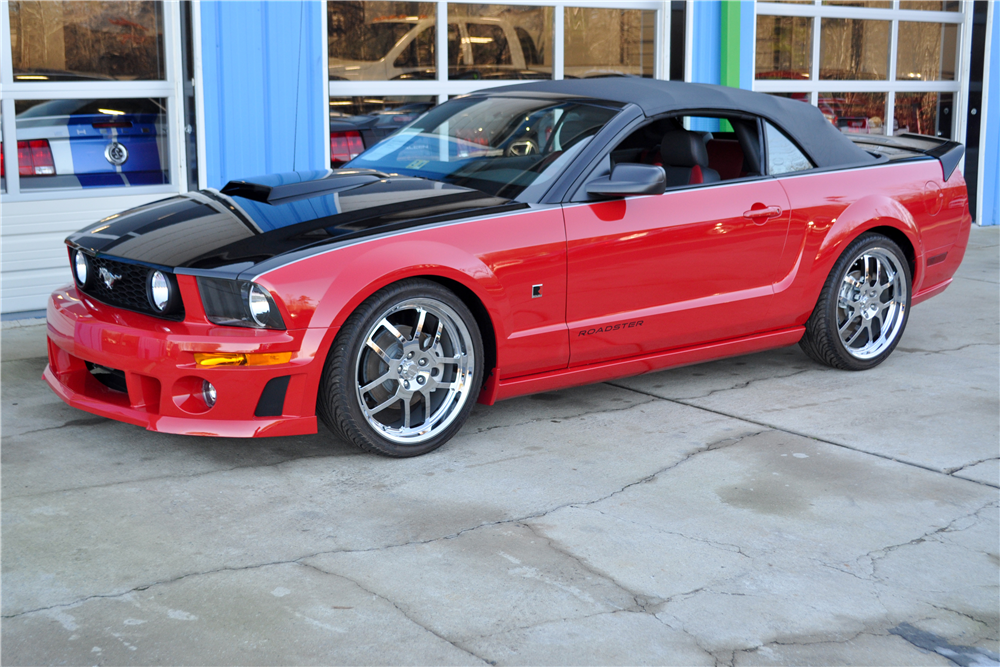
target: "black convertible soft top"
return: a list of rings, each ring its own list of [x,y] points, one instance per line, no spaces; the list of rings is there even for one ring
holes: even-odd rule
[[[671,112],[696,111],[743,112],[763,117],[787,133],[807,154],[817,167],[824,168],[867,165],[877,161],[875,157],[858,147],[831,124],[815,106],[798,101],[724,86],[630,77],[624,77],[538,81],[483,90],[473,94],[496,95],[551,94],[573,98],[585,98],[637,104],[648,118]]]

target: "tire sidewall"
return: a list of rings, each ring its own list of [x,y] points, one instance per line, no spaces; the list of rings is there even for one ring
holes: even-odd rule
[[[830,275],[831,284],[829,286],[827,301],[824,305],[827,321],[831,327],[830,337],[836,352],[846,366],[853,370],[865,370],[879,365],[892,353],[904,334],[909,317],[912,299],[912,277],[910,265],[900,247],[888,237],[875,233],[867,233],[852,242],[841,256]],[[841,339],[837,329],[837,312],[840,289],[848,270],[862,253],[874,248],[880,248],[893,254],[902,267],[907,292],[903,312],[903,319],[899,331],[888,347],[876,356],[869,359],[859,359],[851,354]]]
[[[335,366],[341,371],[335,383],[340,387],[329,399],[340,403],[339,408],[348,412],[356,432],[343,434],[366,449],[394,457],[409,457],[424,454],[440,447],[460,430],[475,405],[482,382],[485,360],[481,333],[475,318],[467,306],[449,290],[431,281],[412,279],[384,288],[365,301],[348,319],[338,336],[346,334],[350,340],[336,340],[332,354],[343,356]],[[469,332],[476,361],[471,382],[472,390],[452,422],[433,438],[415,445],[406,445],[394,442],[384,437],[369,423],[360,406],[357,393],[356,366],[358,357],[365,343],[365,336],[386,311],[394,305],[413,298],[434,299],[449,307],[461,318]],[[365,442],[358,442],[359,437]]]

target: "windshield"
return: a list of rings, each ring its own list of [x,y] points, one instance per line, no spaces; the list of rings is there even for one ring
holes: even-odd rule
[[[528,188],[548,181],[560,172],[568,162],[620,109],[579,102],[497,97],[474,97],[453,100],[431,110],[408,126],[360,155],[345,166],[374,169],[385,172],[432,179],[479,190],[495,196],[513,199],[524,193],[541,196],[538,187]]]

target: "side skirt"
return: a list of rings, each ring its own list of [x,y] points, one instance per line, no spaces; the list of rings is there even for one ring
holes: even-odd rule
[[[617,379],[669,368],[687,365],[793,345],[800,340],[805,330],[802,326],[700,346],[574,368],[503,380],[497,383],[488,383],[478,402],[488,404],[513,397]]]
[[[911,306],[916,305],[928,299],[941,293],[952,283],[952,279],[950,278],[924,289],[914,294],[911,300]]]

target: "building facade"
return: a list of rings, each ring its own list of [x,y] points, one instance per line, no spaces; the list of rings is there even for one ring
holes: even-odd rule
[[[907,131],[946,137],[969,144],[965,165],[974,218],[980,225],[1000,224],[1000,38],[996,2],[944,0],[671,0],[511,0],[502,4],[378,0],[104,1],[5,0],[0,5],[0,130],[3,172],[0,184],[2,311],[8,318],[37,313],[51,289],[70,280],[63,239],[69,232],[122,210],[195,188],[220,188],[230,179],[281,171],[321,169],[339,164],[432,105],[474,90],[529,79],[629,75],[730,85],[816,104],[841,131],[890,135]],[[368,131],[354,130],[360,116]]]

